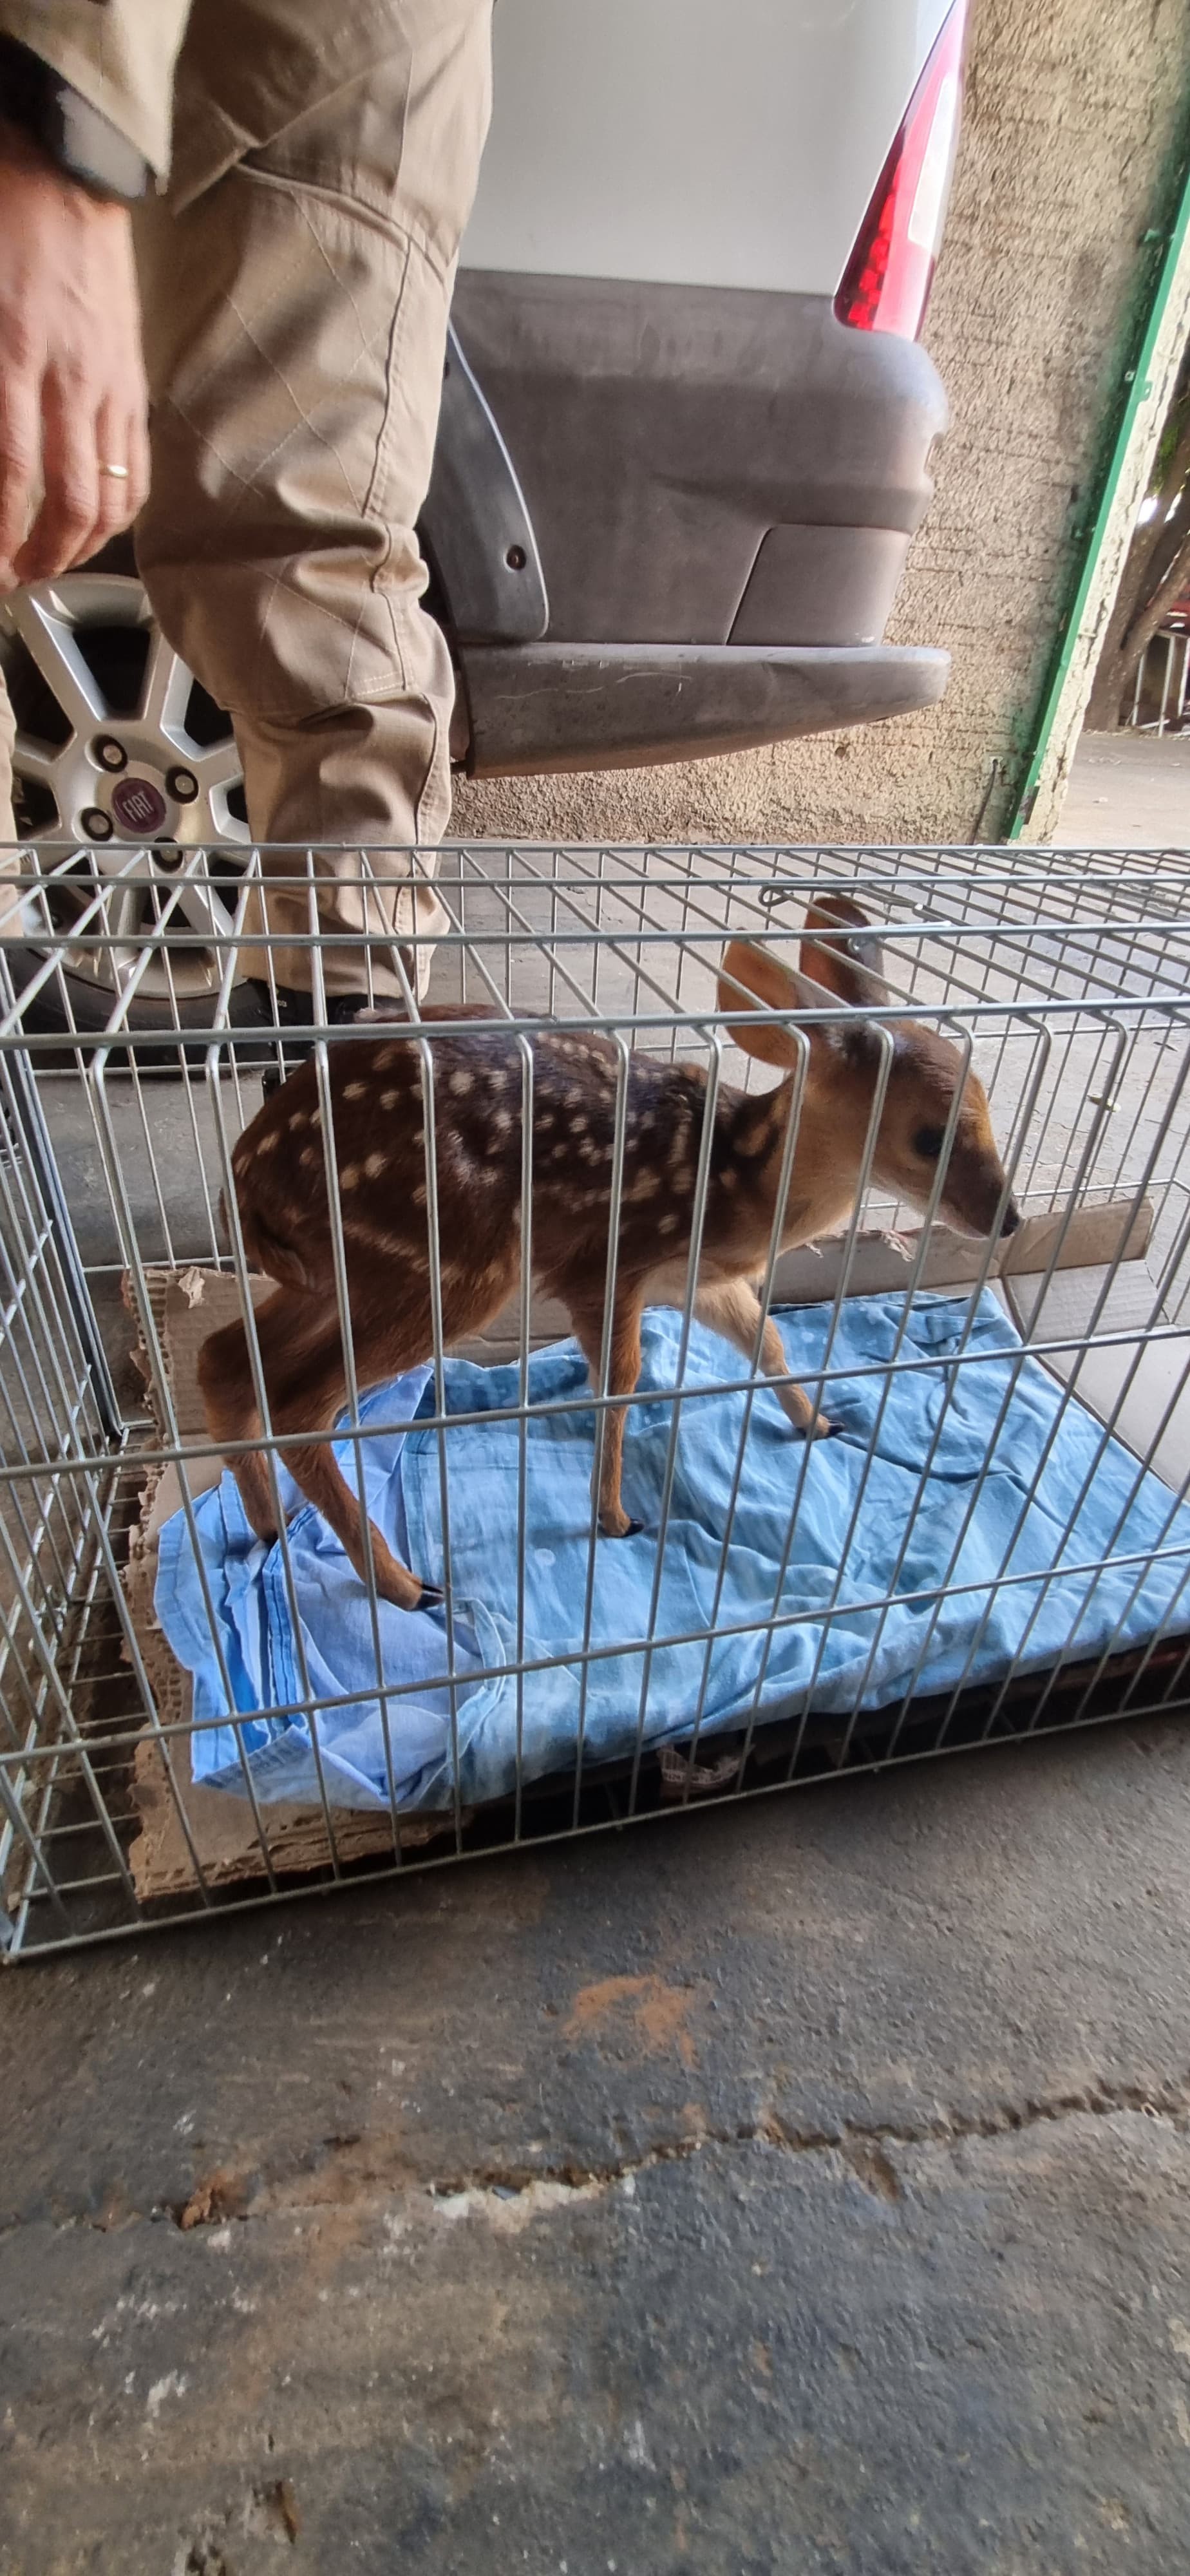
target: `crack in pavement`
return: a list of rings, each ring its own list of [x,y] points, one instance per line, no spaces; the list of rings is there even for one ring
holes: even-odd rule
[[[900,2184],[886,2151],[891,2146],[953,2148],[963,2142],[1009,2136],[1043,2124],[1057,2124],[1072,2116],[1138,2113],[1183,2135],[1190,2126],[1190,2084],[1162,2089],[1157,2099],[1140,2087],[1099,2088],[978,2115],[944,2115],[915,2127],[889,2122],[874,2123],[844,2122],[832,2129],[793,2129],[772,2114],[728,2129],[700,2128],[686,2137],[656,2143],[637,2154],[601,2166],[557,2165],[481,2169],[479,2173],[423,2186],[436,2201],[530,2192],[539,2184],[589,2197],[669,2163],[688,2161],[708,2148],[758,2145],[797,2157],[836,2152],[882,2197],[900,2197]]]
[[[198,2181],[187,2200],[138,2208],[112,2190],[104,2213],[79,2210],[64,2217],[32,2212],[0,2225],[0,2241],[26,2226],[83,2227],[106,2233],[132,2224],[169,2222],[183,2232],[289,2216],[324,2208],[386,2207],[395,2199],[422,2198],[439,2214],[451,2218],[479,2208],[511,2225],[536,2212],[632,2186],[639,2175],[694,2158],[706,2150],[758,2146],[792,2158],[837,2153],[867,2187],[890,2201],[902,2190],[888,2149],[938,2148],[948,2153],[964,2143],[1007,2137],[1075,2117],[1139,2114],[1182,2136],[1190,2129],[1189,2078],[1151,2090],[1135,2084],[1098,2085],[974,2114],[946,2112],[919,2123],[843,2121],[833,2126],[797,2128],[773,2112],[729,2128],[703,2123],[678,2137],[656,2140],[639,2152],[603,2162],[503,2162],[428,2178],[412,2168],[407,2153],[388,2157],[360,2133],[330,2135],[319,2142],[318,2158],[283,2180],[258,2181],[252,2171],[223,2164]]]

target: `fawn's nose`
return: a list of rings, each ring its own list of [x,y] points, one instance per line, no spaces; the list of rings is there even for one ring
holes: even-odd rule
[[[1002,1238],[1012,1236],[1017,1230],[1021,1221],[1020,1213],[1015,1201],[1010,1198],[1006,1206],[1001,1223],[1000,1232]]]

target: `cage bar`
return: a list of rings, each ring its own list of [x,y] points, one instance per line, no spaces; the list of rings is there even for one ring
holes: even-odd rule
[[[455,844],[436,855],[445,931],[367,947],[320,922],[314,852],[198,849],[156,876],[138,853],[48,845],[8,856],[0,963],[0,1945],[8,1962],[233,1909],[941,1753],[1182,1708],[1190,1687],[1190,856],[1092,850]],[[756,1014],[718,979],[728,941],[751,940],[796,972],[808,908],[833,891],[858,903],[881,947],[886,997],[860,1009],[807,984],[772,1014],[793,1062],[768,1238],[754,1261],[761,1325],[743,1350],[700,1318],[719,1103],[762,1096],[781,1077],[743,1046]],[[258,1310],[272,1283],[252,1274],[234,1188],[236,1142],[307,1055],[313,1061],[347,1405],[333,1425],[288,1431],[273,1419]],[[401,1145],[399,1187],[424,1199],[432,1334],[420,1362],[389,1387],[360,1373],[359,1272],[340,1192],[342,1086],[388,1041],[417,1049],[423,1126]],[[451,1097],[443,1048],[474,1036],[478,1006],[513,1051],[501,1115],[517,1127],[519,1275],[505,1304],[461,1343],[449,1342]],[[610,1040],[606,1178],[592,1272],[604,1301],[601,1346],[589,1375],[537,1261],[541,1039]],[[909,1023],[941,1035],[981,1079],[1020,1224],[1014,1234],[960,1235],[940,1215],[956,1148],[957,1093],[943,1130],[935,1183],[910,1201],[878,1179],[880,1126]],[[616,1392],[611,1317],[630,1203],[634,1064],[695,1068],[703,1102],[680,1265],[649,1313],[637,1392]],[[824,1032],[853,1037],[857,1017],[878,1034],[858,1193],[840,1232],[789,1247],[782,1211],[805,1166],[807,1068]],[[362,1582],[291,1481],[289,1457],[319,1441],[430,1556],[442,1603],[397,1613],[379,1592],[367,1513]],[[251,1532],[204,1417],[195,1367],[203,1338],[242,1317],[260,1426],[238,1445],[264,1459],[277,1534]],[[245,1009],[244,955],[253,905],[281,878],[305,896],[311,1017],[280,1032]],[[645,1525],[626,1542],[602,1537],[591,1496],[616,1417],[625,1420],[624,1499]],[[770,1319],[812,1409],[837,1419],[836,1439],[798,1439],[761,1361]],[[349,864],[366,924],[380,879],[428,872],[425,853],[369,849]],[[352,954],[372,1016],[340,1022],[327,999]],[[254,973],[282,942],[253,920]]]

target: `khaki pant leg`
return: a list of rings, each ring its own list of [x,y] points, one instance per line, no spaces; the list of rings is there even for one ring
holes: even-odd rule
[[[320,929],[349,943],[322,951],[328,990],[359,993],[369,978],[359,944],[370,936],[372,980],[382,992],[399,990],[390,943],[443,925],[437,901],[407,884],[415,848],[423,877],[449,818],[449,730],[454,678],[442,633],[420,605],[426,578],[414,531],[431,472],[455,254],[474,191],[489,105],[490,0],[391,0],[392,49],[181,206],[166,199],[145,210],[139,245],[153,409],[153,490],[136,535],[141,569],[165,633],[232,718],[245,772],[249,821],[255,840],[299,844],[297,859],[267,861],[266,874],[301,872],[313,850]],[[309,895],[273,890],[251,927],[304,940],[312,927]],[[309,950],[281,945],[272,952],[277,981],[310,989]],[[359,883],[364,846],[379,892]],[[245,955],[246,972],[267,971],[262,949]]]
[[[15,741],[15,720],[2,669],[0,671],[0,935],[17,936],[19,929],[19,904],[14,900],[15,889],[4,881],[12,878],[21,867],[23,854],[16,848],[17,835],[13,804],[13,753]]]
[[[13,753],[15,742],[15,720],[2,669],[0,672],[0,852],[16,841],[16,828],[13,810]]]

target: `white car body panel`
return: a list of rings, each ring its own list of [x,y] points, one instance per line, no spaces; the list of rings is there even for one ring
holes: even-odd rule
[[[475,207],[463,244],[462,265],[473,270],[834,294],[914,87],[947,13],[948,0],[496,0],[494,114]]]

